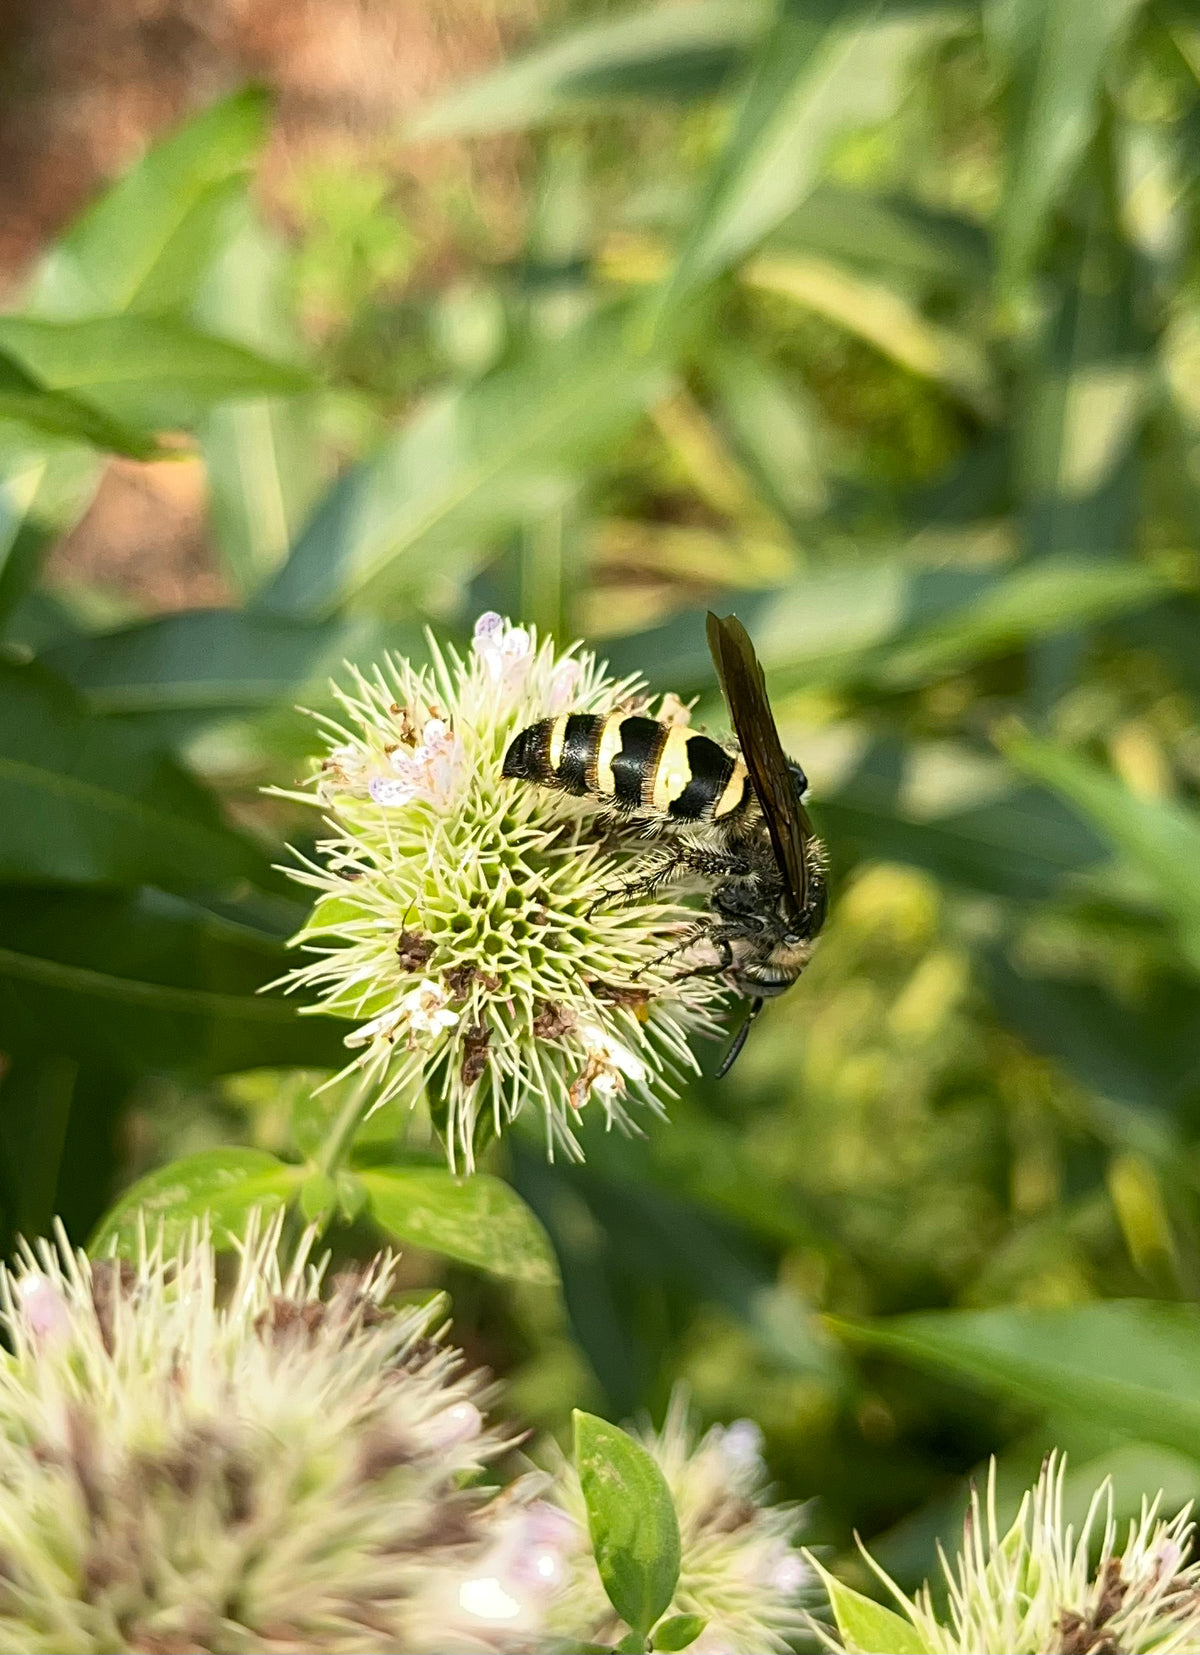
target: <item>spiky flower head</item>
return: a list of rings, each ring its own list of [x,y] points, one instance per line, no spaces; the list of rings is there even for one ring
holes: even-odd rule
[[[1123,1548],[1114,1516],[1111,1484],[1107,1479],[1095,1493],[1079,1532],[1063,1519],[1064,1458],[1050,1454],[1034,1487],[1025,1493],[1013,1524],[1002,1532],[997,1519],[994,1462],[983,1501],[973,1489],[965,1521],[962,1549],[954,1560],[942,1559],[948,1596],[947,1612],[939,1618],[928,1585],[910,1600],[868,1556],[870,1564],[915,1630],[921,1648],[933,1655],[1139,1655],[1179,1655],[1200,1649],[1200,1564],[1191,1561],[1194,1526],[1186,1509],[1168,1521],[1158,1515],[1162,1497],[1143,1502],[1140,1519],[1130,1523]],[[822,1632],[822,1640],[833,1650],[855,1649]]]
[[[31,1655],[109,1651],[186,1652],[496,1651],[526,1649],[539,1637],[555,1565],[552,1545],[530,1533],[530,1504],[521,1484],[501,1496],[471,1484],[504,1442],[483,1420],[480,1386],[434,1329],[437,1309],[387,1309],[392,1263],[385,1257],[325,1292],[305,1239],[286,1268],[277,1261],[279,1222],[252,1227],[223,1291],[213,1248],[198,1232],[172,1253],[144,1244],[136,1265],[96,1261],[44,1242],[0,1278],[0,1302],[10,1352],[0,1362],[0,1651]]]
[[[675,1390],[661,1432],[646,1430],[635,1433],[657,1461],[672,1492],[680,1528],[681,1572],[669,1614],[700,1615],[708,1624],[689,1649],[700,1655],[763,1655],[790,1650],[794,1636],[807,1625],[799,1600],[816,1576],[791,1543],[800,1518],[794,1506],[771,1504],[760,1431],[751,1420],[739,1420],[727,1426],[714,1426],[697,1441],[684,1391]],[[575,1548],[563,1589],[551,1611],[552,1624],[562,1635],[611,1642],[620,1627],[608,1602],[588,1544],[586,1508],[576,1472],[565,1464],[558,1478],[558,1498],[575,1526]]]
[[[502,777],[503,756],[512,737],[530,723],[565,712],[648,711],[641,679],[614,680],[585,652],[556,653],[553,643],[490,613],[480,619],[466,660],[430,641],[430,670],[393,658],[335,691],[343,717],[321,720],[328,748],[306,791],[291,795],[322,808],[329,834],[293,874],[318,892],[311,918],[293,942],[316,956],[289,976],[290,986],[316,990],[319,1010],[356,1020],[348,1040],[378,1102],[426,1098],[453,1165],[470,1170],[480,1138],[499,1131],[531,1103],[543,1110],[548,1148],[579,1154],[575,1125],[585,1107],[600,1108],[608,1121],[629,1128],[634,1103],[659,1113],[680,1072],[695,1066],[687,1035],[708,1028],[721,990],[709,978],[680,976],[678,963],[663,958],[690,918],[678,903],[625,891],[647,862],[646,841],[602,823],[593,803]],[[681,704],[669,697],[657,709],[660,716],[687,718]]]

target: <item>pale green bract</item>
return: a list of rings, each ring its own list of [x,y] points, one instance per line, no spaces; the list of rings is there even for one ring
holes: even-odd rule
[[[1119,1649],[1127,1655],[1185,1655],[1200,1648],[1200,1564],[1191,1561],[1194,1527],[1187,1508],[1168,1520],[1159,1515],[1160,1498],[1144,1502],[1139,1520],[1130,1523],[1123,1548],[1113,1513],[1112,1488],[1107,1481],[1096,1491],[1079,1531],[1064,1518],[1065,1458],[1050,1453],[1035,1486],[1026,1492],[1013,1522],[1003,1529],[998,1518],[994,1461],[983,1500],[973,1489],[958,1557],[943,1560],[948,1606],[939,1613],[928,1585],[909,1599],[867,1553],[866,1559],[905,1619],[881,1611],[873,1624],[874,1605],[833,1581],[829,1591],[841,1637],[833,1637],[825,1626],[814,1627],[827,1649],[853,1655],[866,1647],[854,1632],[872,1626],[871,1652],[923,1651],[931,1655],[1031,1655],[1051,1650],[1071,1655]]]
[[[696,1066],[688,1036],[717,1030],[714,1014],[724,992],[711,978],[680,976],[679,962],[663,959],[695,914],[655,894],[616,900],[647,857],[645,837],[599,824],[596,803],[502,777],[505,748],[523,726],[565,712],[650,711],[641,679],[613,680],[586,652],[565,651],[496,615],[483,616],[466,660],[430,641],[431,670],[392,657],[336,692],[344,717],[321,720],[329,747],[307,790],[290,795],[322,809],[329,833],[292,873],[318,893],[311,917],[292,943],[316,956],[288,976],[290,988],[315,990],[319,1001],[310,1007],[356,1021],[346,1040],[378,1106],[394,1097],[414,1106],[424,1096],[453,1168],[472,1171],[481,1134],[499,1133],[527,1107],[541,1107],[548,1152],[580,1156],[576,1126],[584,1109],[600,1107],[608,1123],[631,1128],[633,1104],[660,1114],[680,1075]],[[686,720],[686,711],[670,696],[657,706],[658,715]]]

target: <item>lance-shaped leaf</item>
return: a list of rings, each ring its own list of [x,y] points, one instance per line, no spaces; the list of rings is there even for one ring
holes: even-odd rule
[[[765,35],[749,69],[730,140],[711,175],[671,276],[655,301],[661,315],[668,315],[696,288],[740,260],[796,208],[818,181],[833,140],[852,128],[883,118],[895,105],[905,85],[904,71],[916,46],[957,23],[956,14],[944,8],[903,11],[880,0],[783,0],[775,24]]]
[[[1012,76],[1013,115],[1009,170],[999,224],[998,251],[1001,279],[1010,284],[1026,276],[1043,240],[1049,214],[1062,197],[1096,125],[1103,78],[1115,43],[1120,40],[1142,0],[1018,0],[1012,4],[991,0],[985,11],[994,41]]]
[[[243,186],[266,131],[268,108],[265,94],[251,88],[214,105],[154,147],[86,211],[46,253],[36,271],[24,304],[26,314],[67,319],[110,314],[126,310],[161,311],[186,305],[193,298],[218,238],[227,203]]]
[[[648,6],[570,30],[497,70],[450,93],[420,114],[408,129],[408,138],[418,141],[535,126],[594,113],[597,106],[649,97],[686,99],[714,92],[740,63],[746,49],[764,32],[769,8],[759,0],[698,0],[684,9],[672,4]]]
[[[344,1062],[343,1026],[331,1019],[300,1018],[294,1004],[280,994],[262,992],[288,965],[281,938],[264,927],[257,916],[237,909],[221,913],[149,889],[136,893],[34,888],[0,891],[0,1049],[18,1056],[65,1053],[82,1063],[127,1072],[130,1068],[219,1075],[259,1067],[335,1067]],[[294,912],[280,929],[295,925]]]
[[[1110,773],[1084,757],[1023,734],[1003,737],[1004,752],[1017,766],[1063,796],[1083,814],[1137,872],[1177,934],[1181,948],[1194,967],[1200,971],[1200,814],[1171,801],[1137,795]]]
[[[51,390],[12,355],[0,350],[0,421],[12,421],[43,437],[83,444],[136,459],[147,459],[158,450],[153,437],[113,418],[61,390]]]
[[[39,667],[0,663],[0,876],[15,883],[66,882],[214,890],[266,876],[265,860],[254,847],[222,822],[215,798],[154,746],[124,726],[89,716],[69,689]]]
[[[75,321],[61,321],[15,316],[0,317],[0,345],[28,372],[52,390],[66,392],[112,418],[157,429],[195,425],[205,410],[223,400],[270,394],[292,395],[312,387],[312,378],[296,366],[271,360],[224,340],[212,337],[176,319],[132,314]]]
[[[423,642],[413,627],[382,627],[370,617],[338,618],[310,627],[243,610],[195,610],[159,617],[106,633],[81,636],[57,643],[40,657],[43,663],[71,683],[91,712],[166,719],[175,735],[213,719],[293,703],[300,697],[308,707],[327,698],[327,681],[348,660],[371,660],[391,647],[411,658],[423,655]]]
[[[425,404],[375,455],[346,474],[316,510],[279,573],[257,601],[264,610],[300,620],[322,619],[370,587],[378,598],[423,587],[433,577],[467,571],[500,534],[561,502],[568,474],[622,434],[666,383],[662,362],[646,352],[625,311],[603,317],[543,353],[537,352],[465,389],[444,392]]]
[[[967,1377],[988,1391],[1005,1393],[1035,1406],[1064,1409],[1106,1429],[1200,1457],[1200,1313],[1194,1305],[1133,1301],[1117,1301],[1053,1308],[923,1312],[873,1324],[837,1323],[853,1340],[940,1373]]]
[[[810,1556],[810,1560],[827,1592],[842,1641],[846,1649],[858,1655],[927,1655],[926,1647],[912,1624],[879,1603],[868,1598],[838,1580]]]

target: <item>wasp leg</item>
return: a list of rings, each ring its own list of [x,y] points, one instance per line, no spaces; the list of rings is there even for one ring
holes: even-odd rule
[[[681,864],[678,856],[673,852],[660,852],[638,877],[622,884],[605,889],[588,910],[588,918],[603,908],[624,906],[642,897],[654,894],[679,874]]]
[[[677,846],[669,852],[661,852],[657,865],[652,871],[614,890],[621,901],[629,901],[655,892],[674,877],[692,875],[714,880],[744,881],[750,877],[752,870],[744,858],[728,852]]]
[[[663,964],[702,941],[718,951],[719,959],[713,964],[691,967],[679,973],[675,981],[695,976],[719,976],[730,970],[734,964],[732,942],[747,935],[746,927],[742,923],[718,926],[702,922],[691,928],[668,949],[639,969],[634,975],[635,979],[647,969]]]
[[[684,932],[666,949],[648,961],[633,974],[634,981],[646,971],[664,964],[701,941],[712,937],[712,926],[704,921],[699,921]],[[721,970],[728,969],[723,963]],[[733,956],[730,951],[730,963]]]

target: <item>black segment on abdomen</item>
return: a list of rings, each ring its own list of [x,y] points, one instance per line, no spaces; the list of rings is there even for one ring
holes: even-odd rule
[[[589,762],[593,749],[593,741],[603,720],[591,715],[572,715],[567,719],[561,755],[557,769],[559,784],[571,794],[582,795],[590,791],[588,778]]]
[[[617,803],[630,808],[642,806],[644,784],[647,795],[651,790],[657,761],[667,734],[666,728],[655,720],[633,715],[620,723],[621,748],[614,756],[611,764]]]
[[[727,786],[735,768],[735,760],[711,739],[701,735],[689,737],[686,749],[690,778],[683,792],[669,805],[669,816],[681,820],[697,820],[709,816]]]
[[[555,780],[549,764],[549,742],[554,720],[543,720],[522,730],[511,742],[506,752],[503,764],[503,775],[507,778],[544,782]]]

